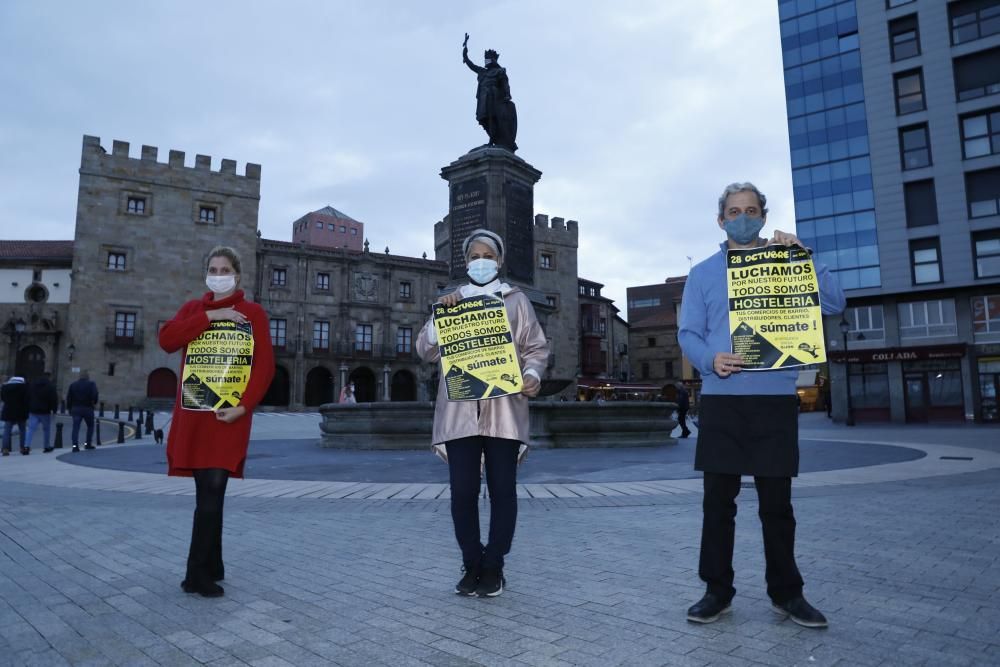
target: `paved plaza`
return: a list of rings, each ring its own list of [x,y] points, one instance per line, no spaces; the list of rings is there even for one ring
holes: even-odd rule
[[[835,426],[818,414],[802,415],[802,474],[793,485],[799,529],[797,551],[808,598],[831,619],[829,630],[807,630],[773,614],[764,591],[762,545],[753,488],[741,492],[735,561],[737,594],[731,614],[707,627],[687,623],[684,612],[704,591],[696,573],[700,528],[700,481],[691,470],[694,439],[655,449],[534,451],[521,469],[519,526],[507,567],[508,589],[497,599],[462,598],[451,593],[461,565],[451,530],[445,466],[427,452],[349,452],[319,449],[316,414],[258,414],[246,480],[231,481],[227,502],[225,535],[226,597],[212,601],[180,591],[193,507],[191,480],[165,478],[163,449],[146,439],[74,454],[66,450],[0,458],[0,665],[750,665],[1000,665],[1000,429],[974,426]]]

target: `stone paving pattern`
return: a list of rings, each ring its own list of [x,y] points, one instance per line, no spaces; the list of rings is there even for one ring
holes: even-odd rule
[[[738,591],[731,614],[708,627],[687,623],[684,610],[704,591],[696,573],[700,526],[700,496],[696,491],[586,497],[521,499],[517,536],[507,566],[508,590],[497,599],[458,598],[451,591],[461,572],[446,500],[371,500],[232,496],[227,499],[225,537],[226,597],[211,601],[180,591],[193,507],[190,496],[69,488],[16,479],[19,470],[50,468],[54,477],[86,469],[33,455],[0,460],[0,665],[622,665],[1000,665],[1000,465],[962,474],[945,474],[966,462],[925,458],[924,465],[942,468],[936,476],[878,482],[876,474],[835,483],[795,484],[795,503],[799,524],[797,551],[808,598],[831,619],[829,630],[804,629],[772,614],[764,589],[762,546],[753,489],[741,495],[735,562]],[[953,445],[990,461],[1000,454],[1000,430],[983,428],[834,429],[814,423],[826,438]]]

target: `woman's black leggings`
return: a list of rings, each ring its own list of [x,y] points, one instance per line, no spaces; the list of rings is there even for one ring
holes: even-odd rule
[[[203,512],[222,514],[225,494],[230,473],[225,469],[219,468],[195,469],[193,473],[196,486],[196,509]]]
[[[504,557],[510,550],[515,529],[517,512],[516,482],[518,441],[480,436],[473,436],[446,443],[449,464],[451,495],[451,509],[456,537],[462,552],[464,562],[468,565],[481,562],[483,567],[503,568]],[[484,547],[481,542],[478,501],[481,485],[480,466],[484,456],[486,478],[491,508],[488,544]]]

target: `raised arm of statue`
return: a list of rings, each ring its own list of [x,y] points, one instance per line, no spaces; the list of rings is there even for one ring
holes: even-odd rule
[[[467,45],[469,37],[468,33],[465,33],[465,39],[463,43],[463,62],[474,72],[478,75],[486,70],[486,69],[475,64],[468,58],[468,49]]]

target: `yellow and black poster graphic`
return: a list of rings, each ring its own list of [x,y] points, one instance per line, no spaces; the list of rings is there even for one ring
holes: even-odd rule
[[[194,410],[216,410],[238,405],[247,386],[251,372],[254,344],[250,323],[238,324],[231,321],[212,321],[208,329],[188,344],[182,374],[182,408]]]
[[[487,295],[465,298],[449,309],[439,302],[433,306],[433,318],[438,340],[443,378],[446,385],[449,400],[474,400],[494,398],[520,393],[522,385],[522,376],[513,341],[513,336],[505,304],[501,298]]]
[[[727,281],[732,352],[744,356],[744,370],[766,370],[826,362],[818,282],[814,265],[807,250],[797,246],[770,245],[762,248],[727,251]]]

